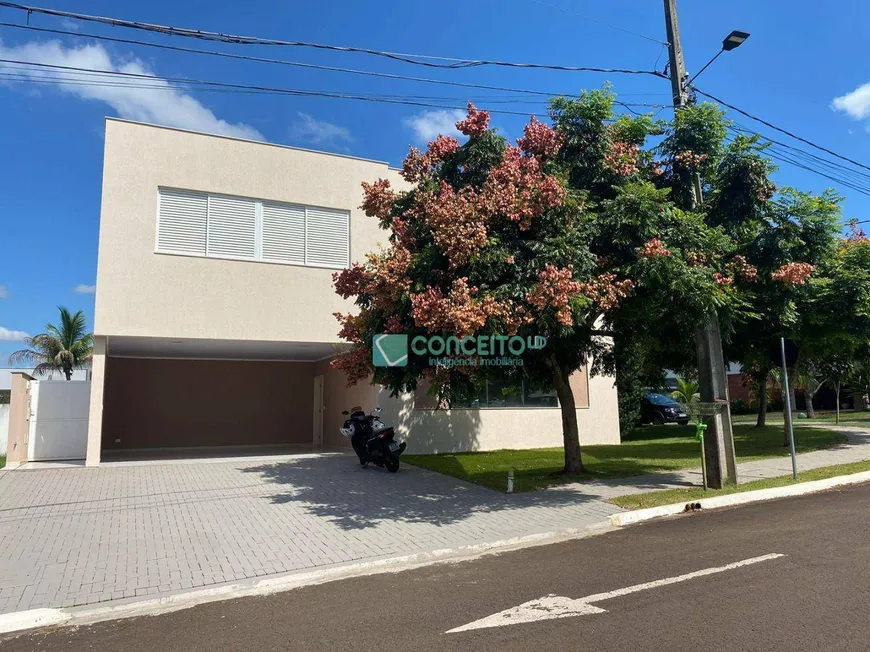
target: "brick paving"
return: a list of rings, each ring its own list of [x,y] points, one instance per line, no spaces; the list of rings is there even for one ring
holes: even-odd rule
[[[380,469],[361,470],[350,456],[306,456],[273,461],[162,463],[0,472],[0,613],[44,607],[67,607],[125,598],[152,597],[210,585],[343,563],[468,545],[593,524],[619,509],[579,491],[506,495],[407,465],[395,476]]]
[[[153,597],[205,586],[345,563],[483,543],[519,536],[588,526],[620,510],[604,500],[620,494],[701,483],[699,469],[606,482],[575,484],[533,493],[506,495],[407,465],[395,476],[378,469],[360,470],[353,457],[342,455],[303,455],[271,460],[164,462],[141,465],[122,463],[103,466],[0,471],[0,614],[42,607],[68,607],[128,598]],[[845,427],[850,443],[798,456],[800,470],[870,459],[870,431]],[[741,482],[791,473],[789,457],[740,464]]]

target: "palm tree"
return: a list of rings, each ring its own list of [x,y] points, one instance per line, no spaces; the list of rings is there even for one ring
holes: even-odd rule
[[[807,418],[811,419],[815,418],[815,413],[813,403],[814,397],[827,381],[827,378],[821,378],[810,369],[806,369],[798,373],[795,382],[795,388],[803,391],[805,397],[806,405]]]
[[[60,315],[60,325],[47,324],[45,333],[35,335],[24,339],[24,343],[27,348],[12,353],[9,357],[9,363],[15,365],[23,363],[34,365],[34,375],[42,375],[52,371],[63,371],[67,381],[71,380],[73,370],[85,366],[91,359],[93,352],[93,334],[86,332],[86,320],[82,310],[72,314],[65,307],[59,307]]]
[[[677,401],[684,405],[688,414],[697,421],[700,421],[700,406],[699,383],[679,377],[676,378],[678,389],[672,392],[672,397]]]

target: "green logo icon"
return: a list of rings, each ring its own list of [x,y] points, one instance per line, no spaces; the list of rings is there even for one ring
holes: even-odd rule
[[[377,334],[373,339],[373,363],[375,367],[398,367],[407,366],[408,360],[408,338],[407,334]]]

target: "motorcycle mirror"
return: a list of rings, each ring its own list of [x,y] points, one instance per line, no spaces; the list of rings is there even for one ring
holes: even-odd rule
[[[375,408],[374,408],[373,412],[377,413],[381,413],[383,410],[383,408],[379,406]]]
[[[349,415],[349,411],[345,410],[341,412],[342,415],[347,416]]]

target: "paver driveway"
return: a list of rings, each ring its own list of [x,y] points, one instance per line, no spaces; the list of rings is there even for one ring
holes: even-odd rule
[[[262,461],[166,463],[0,472],[0,613],[43,607],[60,607],[142,596],[154,597],[185,589],[348,562],[473,544],[536,533],[589,525],[618,510],[613,506],[575,490],[506,495],[407,465],[395,476],[378,469],[360,470],[353,457],[307,455]]]

